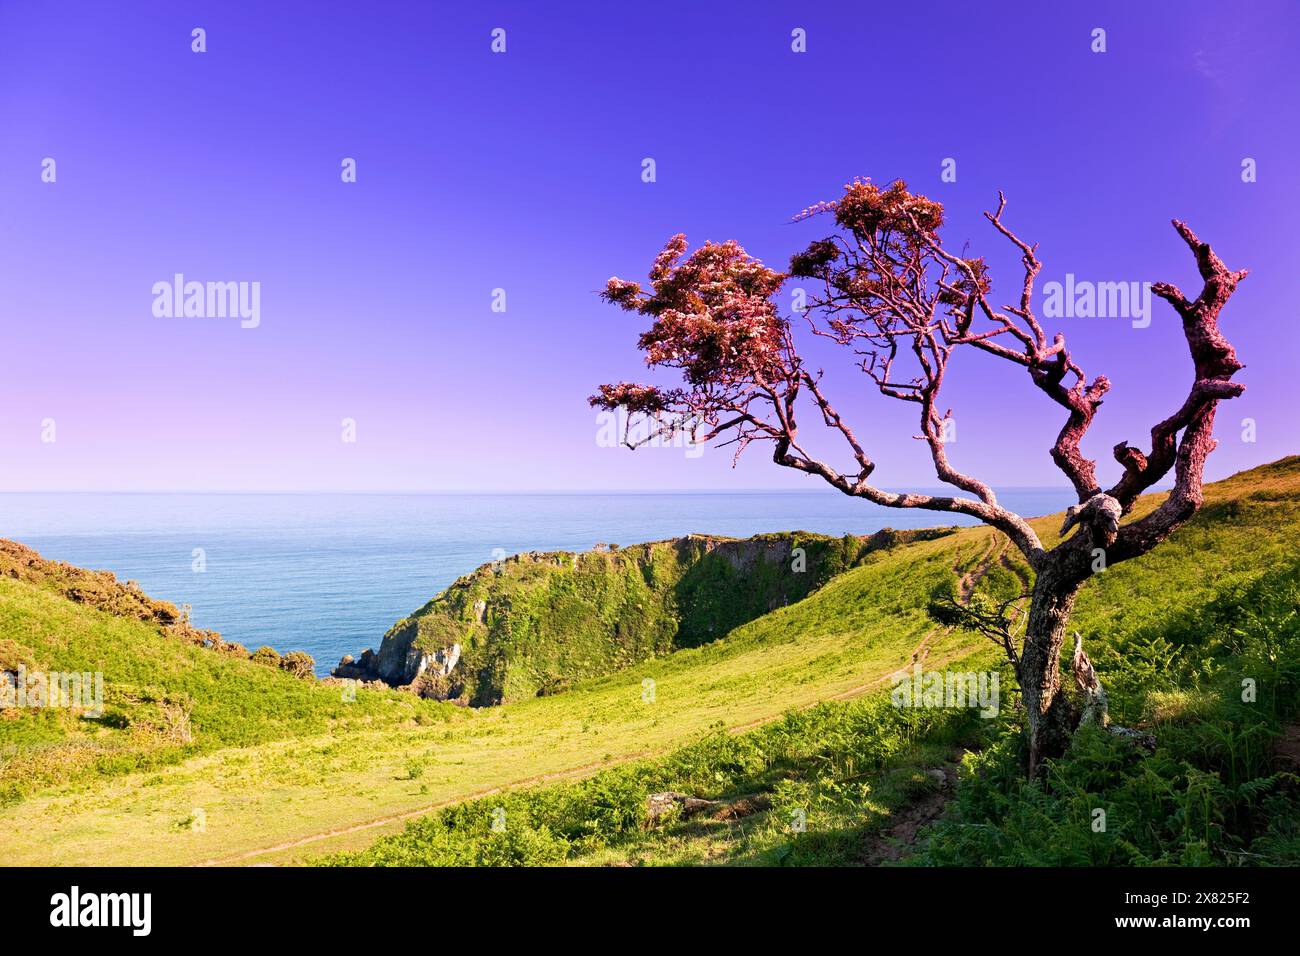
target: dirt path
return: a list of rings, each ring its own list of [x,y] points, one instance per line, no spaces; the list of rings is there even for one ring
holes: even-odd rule
[[[902,859],[914,849],[917,836],[922,829],[942,817],[953,794],[957,781],[957,763],[950,763],[931,771],[938,779],[936,789],[920,799],[899,811],[887,828],[869,837],[863,851],[860,861],[864,866],[877,866]]]
[[[936,775],[937,789],[900,811],[889,827],[869,839],[863,853],[862,864],[876,866],[900,860],[912,851],[920,831],[943,816],[956,788],[959,757],[957,761],[929,771]],[[958,602],[967,605],[979,584],[996,562],[1016,576],[1026,591],[1031,585],[1028,573],[1007,554],[1007,540],[997,535],[993,544],[983,553],[977,566],[960,577],[958,589]]]
[[[999,535],[992,539],[989,545],[982,554],[975,567],[960,576],[958,587],[958,602],[963,605],[968,604],[976,588],[999,558],[1005,559],[1006,538]],[[959,564],[953,568],[954,574],[959,572]],[[957,561],[960,562],[960,554]]]

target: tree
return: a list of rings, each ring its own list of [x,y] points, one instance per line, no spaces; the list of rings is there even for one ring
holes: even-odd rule
[[[1060,657],[1070,613],[1082,584],[1098,569],[1147,553],[1193,516],[1203,501],[1202,480],[1217,404],[1245,391],[1231,376],[1243,367],[1218,327],[1219,314],[1246,271],[1232,271],[1181,220],[1172,224],[1193,254],[1204,286],[1193,299],[1168,282],[1151,287],[1179,316],[1195,370],[1192,384],[1179,409],[1151,429],[1148,453],[1123,442],[1113,449],[1123,474],[1104,491],[1080,445],[1111,384],[1104,374],[1089,380],[1058,333],[1049,341],[1033,310],[1034,282],[1041,268],[1035,249],[1004,224],[1005,197],[986,219],[1019,252],[1024,271],[1018,304],[993,307],[986,261],[952,254],[940,242],[943,206],[895,182],[884,189],[861,178],[847,185],[841,198],[808,208],[794,218],[833,215],[835,230],[793,257],[786,275],[769,269],[733,241],[705,244],[688,255],[685,235],[674,235],[652,264],[648,285],[610,278],[602,298],[651,320],[638,342],[648,365],[680,371],[681,383],[671,387],[626,383],[601,385],[590,404],[653,420],[639,444],[686,433],[697,441],[733,445],[737,456],[753,442],[770,442],[775,463],[822,479],[845,494],[888,507],[925,509],[972,516],[1005,534],[1023,554],[1033,574],[1021,651],[1007,644],[1026,707],[1030,773],[1046,758],[1062,754],[1079,722],[1091,715],[1105,724],[1104,693],[1080,644],[1072,663],[1085,702],[1074,701],[1062,688]],[[1034,385],[1063,410],[1065,420],[1050,455],[1072,484],[1079,503],[1068,510],[1060,542],[1048,550],[1026,519],[1002,506],[988,484],[953,467],[945,447],[945,423],[952,415],[938,404],[945,373],[961,346],[1025,369]],[[966,494],[951,496],[889,492],[870,483],[875,463],[826,395],[822,370],[810,370],[796,351],[791,322],[780,314],[773,298],[791,275],[816,281],[806,315],[811,332],[852,350],[855,365],[884,397],[916,404],[921,431],[939,479]],[[801,443],[797,414],[808,406],[843,440],[855,464],[844,472],[809,453]],[[1140,495],[1173,470],[1175,487],[1161,504],[1141,518],[1128,518]]]
[[[314,679],[315,667],[314,659],[304,651],[292,651],[279,658],[276,666],[294,676],[303,679]]]

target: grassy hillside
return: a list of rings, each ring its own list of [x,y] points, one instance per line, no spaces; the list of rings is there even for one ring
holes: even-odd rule
[[[1118,722],[1154,731],[1158,746],[1150,756],[1098,730],[1082,733],[1069,754],[1052,765],[1045,786],[1023,780],[1018,715],[1006,708],[996,720],[982,721],[969,710],[895,708],[883,694],[850,703],[821,705],[742,736],[714,733],[665,757],[612,769],[580,782],[521,790],[447,808],[360,852],[328,857],[333,865],[611,864],[873,864],[897,860],[928,865],[1295,865],[1300,859],[1300,736],[1290,724],[1300,710],[1300,550],[1294,543],[1300,519],[1300,459],[1289,459],[1218,484],[1195,522],[1152,558],[1107,571],[1099,577],[1075,619],[1092,646]],[[665,817],[650,819],[647,799],[666,790],[713,802],[690,814],[679,802]],[[978,652],[957,668],[997,662],[995,654]]]
[[[1006,728],[959,713],[901,713],[872,699],[896,669],[917,658],[928,668],[985,666],[997,656],[984,639],[935,627],[924,610],[932,594],[945,589],[1009,590],[1022,572],[993,531],[975,528],[871,554],[803,599],[747,622],[720,639],[579,683],[566,692],[477,711],[368,689],[353,702],[248,661],[217,659],[268,695],[249,717],[262,739],[235,738],[235,702],[204,701],[215,712],[181,762],[114,776],[39,777],[24,800],[0,810],[0,827],[43,837],[12,849],[13,862],[114,863],[294,861],[333,851],[366,852],[343,862],[533,859],[597,862],[877,861],[897,826],[916,829],[963,759],[972,781],[954,804],[968,830],[1006,833],[987,846],[947,836],[933,843],[936,862],[968,861],[982,853],[1013,859],[1017,841],[1046,834],[1059,847],[1083,804],[1055,803],[1018,815],[999,800],[1036,807],[1000,769],[1013,757]],[[1172,768],[1203,749],[1195,774],[1157,774],[1194,829],[1194,796],[1176,782],[1223,774],[1222,761],[1238,762],[1233,793],[1206,845],[1218,860],[1232,845],[1252,854],[1287,842],[1247,805],[1288,798],[1286,779],[1257,783],[1274,772],[1271,740],[1290,712],[1294,598],[1286,578],[1267,578],[1296,564],[1300,462],[1292,458],[1209,487],[1202,515],[1153,555],[1109,569],[1086,587],[1075,619],[1109,687],[1117,721],[1153,725],[1161,739]],[[21,583],[1,581],[0,612],[24,631],[23,645],[84,660],[88,639],[106,661],[115,640],[156,652],[157,628],[124,631],[100,610],[71,641],[47,617],[91,612]],[[677,789],[706,799],[764,798],[744,808],[643,828],[644,798],[651,789]],[[1264,707],[1243,712],[1255,722],[1232,726],[1217,706],[1243,667],[1255,675]],[[189,665],[205,673],[216,662],[181,657],[202,650],[170,644],[145,677],[170,694]],[[1121,778],[1088,777],[1070,799],[1096,799],[1095,786],[1141,791],[1149,761],[1130,768],[1112,753],[1102,762]],[[1145,860],[1165,831],[1145,825],[1110,831]],[[792,836],[788,821],[796,808],[807,811],[808,832]],[[490,828],[497,806],[506,810],[506,843]],[[221,699],[224,676],[193,688]],[[35,749],[21,742],[6,759],[30,762]],[[197,807],[206,813],[206,832],[185,826]],[[1035,523],[1049,540],[1060,518]],[[302,706],[281,711],[280,690]],[[402,835],[410,817],[426,817]],[[590,820],[573,822],[584,805]]]
[[[580,782],[521,789],[449,807],[360,852],[337,854],[323,861],[333,865],[737,864],[832,865],[901,862],[922,865],[1296,865],[1300,860],[1300,755],[1286,729],[1300,708],[1300,559],[1189,611],[1166,630],[1168,643],[1149,642],[1118,657],[1106,676],[1127,690],[1127,720],[1154,732],[1159,743],[1150,755],[1097,730],[1082,733],[1067,756],[1051,765],[1046,785],[1024,781],[1016,713],[985,722],[968,709],[898,709],[881,693],[857,702],[823,704],[742,735],[715,732],[663,758],[612,768]],[[710,802],[690,813],[683,803],[661,818],[650,817],[648,799],[668,791]],[[1243,703],[1241,679],[1246,673],[1258,680],[1255,699]],[[1148,678],[1155,666],[1165,670],[1157,682]]]
[[[929,541],[903,565],[882,551],[856,572],[840,576],[803,603],[778,610],[707,646],[680,651],[579,685],[564,694],[534,698],[496,708],[468,709],[400,695],[448,717],[446,723],[407,722],[396,732],[390,722],[354,720],[351,725],[247,747],[229,747],[153,772],[46,790],[0,812],[0,826],[43,833],[67,861],[142,863],[299,858],[330,847],[366,845],[373,831],[341,832],[325,841],[248,857],[242,855],[381,820],[380,830],[401,828],[396,817],[500,787],[554,775],[586,774],[621,761],[663,751],[717,726],[744,727],[836,694],[853,694],[879,686],[900,661],[923,649],[937,657],[959,651],[967,640],[927,638],[931,626],[923,611],[899,601],[899,588],[908,576],[931,588],[951,576],[954,552]],[[988,550],[993,536],[973,528],[960,552],[963,566]],[[196,808],[204,809],[208,830],[197,834],[182,826]],[[14,862],[40,859],[45,852],[36,846],[15,849]],[[365,704],[375,691],[358,690],[356,702]],[[860,572],[873,572],[865,582],[845,580]]]
[[[0,806],[48,785],[85,781],[168,765],[224,747],[246,747],[280,739],[380,724],[393,727],[412,719],[435,720],[445,712],[431,704],[397,692],[363,694],[357,702],[344,702],[340,688],[296,677],[284,669],[255,662],[239,645],[227,645],[215,634],[190,628],[174,605],[152,600],[106,573],[93,573],[41,560],[24,547],[0,540],[0,671],[102,672],[105,710],[98,719],[70,708],[12,708],[0,711]]]

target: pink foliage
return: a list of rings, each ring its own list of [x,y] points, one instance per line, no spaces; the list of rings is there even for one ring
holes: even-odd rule
[[[1172,501],[1199,504],[1199,470],[1208,448],[1214,405],[1243,391],[1229,377],[1242,366],[1217,327],[1218,314],[1245,272],[1231,272],[1183,223],[1174,224],[1196,257],[1206,287],[1194,301],[1164,282],[1152,288],[1180,314],[1198,375],[1182,408],[1154,428],[1149,456],[1124,443],[1114,450],[1124,476],[1106,493],[1097,482],[1095,462],[1084,456],[1079,445],[1112,383],[1103,375],[1090,379],[1073,359],[1060,332],[1048,338],[1033,311],[1032,290],[1041,265],[1033,248],[1002,223],[1005,199],[986,218],[1020,253],[1025,274],[1018,303],[997,307],[988,299],[991,282],[983,258],[954,255],[942,246],[943,207],[896,181],[884,187],[856,178],[837,199],[806,208],[795,220],[832,215],[836,229],[792,257],[788,275],[769,269],[733,241],[703,244],[688,255],[685,235],[672,236],[650,267],[648,292],[637,283],[611,277],[603,298],[651,321],[637,342],[648,366],[680,371],[681,384],[672,388],[623,382],[600,387],[590,404],[652,416],[664,435],[688,428],[702,442],[725,436],[740,452],[753,441],[771,441],[775,462],[820,477],[843,492],[892,507],[914,507],[972,515],[1006,532],[1035,566],[1046,552],[1025,519],[1001,507],[988,484],[960,471],[949,460],[943,428],[951,412],[938,403],[946,371],[957,350],[983,352],[1025,369],[1034,385],[1067,413],[1051,456],[1075,487],[1081,503],[1107,497],[1126,516],[1140,493],[1186,458]],[[821,285],[808,301],[810,330],[845,347],[880,395],[916,405],[922,434],[940,479],[973,497],[889,493],[868,481],[876,465],[822,388],[822,372],[807,370],[796,352],[790,326],[773,299],[791,274]],[[804,400],[811,402],[821,423],[843,437],[856,465],[844,472],[808,453],[800,442],[797,411]],[[1120,557],[1149,548],[1189,511],[1169,509],[1160,527],[1134,522],[1115,550]],[[1088,513],[1113,513],[1111,505]]]

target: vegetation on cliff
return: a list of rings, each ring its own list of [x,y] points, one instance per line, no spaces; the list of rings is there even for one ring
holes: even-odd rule
[[[390,628],[379,651],[336,673],[406,685],[426,696],[483,706],[558,692],[578,681],[614,671],[679,649],[702,646],[769,612],[796,603],[880,549],[942,536],[945,530],[899,532],[887,529],[869,537],[846,535],[839,538],[800,532],[735,539],[697,535],[621,548],[606,546],[585,553],[557,552],[520,554],[484,566],[461,578],[419,610]],[[454,647],[458,664],[447,674],[420,674],[420,664]]]

